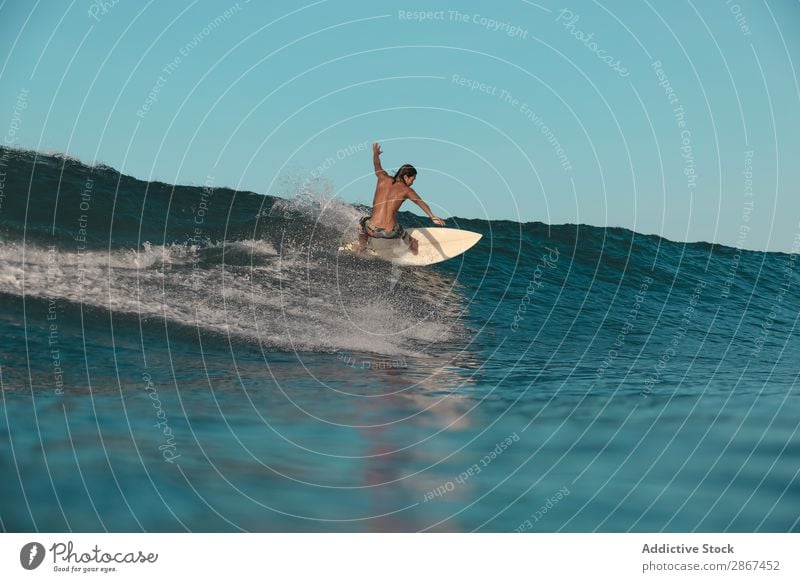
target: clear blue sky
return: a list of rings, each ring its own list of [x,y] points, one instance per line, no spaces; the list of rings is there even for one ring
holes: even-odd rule
[[[374,183],[368,146],[373,139],[382,141],[387,170],[411,161],[421,171],[415,186],[437,215],[618,226],[682,241],[706,240],[753,249],[789,250],[800,229],[800,71],[800,1],[592,1],[410,2],[324,0],[315,2],[227,2],[39,1],[7,0],[0,5],[0,133],[16,145],[39,150],[65,152],[87,162],[100,161],[138,178],[188,184],[206,183],[283,196],[286,177],[322,172],[345,201],[370,202]],[[752,189],[742,172],[752,169]],[[430,11],[424,20],[413,12]]]

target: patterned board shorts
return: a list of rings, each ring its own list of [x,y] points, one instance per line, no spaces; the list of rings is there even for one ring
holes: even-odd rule
[[[359,222],[360,231],[371,237],[376,238],[392,239],[399,238],[406,242],[408,242],[409,235],[398,222],[392,230],[388,231],[382,228],[373,226],[370,221],[371,215],[368,215],[361,218]]]

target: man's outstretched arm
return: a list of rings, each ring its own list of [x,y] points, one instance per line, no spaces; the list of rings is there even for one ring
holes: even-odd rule
[[[445,222],[444,220],[434,215],[427,204],[425,203],[413,189],[409,188],[408,198],[413,202],[419,206],[430,218],[434,223],[440,226],[444,226]]]
[[[373,143],[373,161],[375,173],[378,177],[384,176],[389,177],[388,173],[383,169],[379,157],[382,152],[378,143]]]

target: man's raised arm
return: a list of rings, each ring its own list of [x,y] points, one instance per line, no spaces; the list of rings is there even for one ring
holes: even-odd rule
[[[375,173],[377,177],[385,176],[389,176],[388,174],[382,167],[379,157],[382,153],[379,145],[377,142],[373,144],[373,161]]]

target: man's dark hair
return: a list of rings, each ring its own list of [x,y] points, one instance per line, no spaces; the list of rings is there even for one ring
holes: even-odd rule
[[[412,164],[405,164],[400,167],[396,173],[393,178],[393,184],[399,179],[401,179],[406,176],[417,176],[417,171]]]

